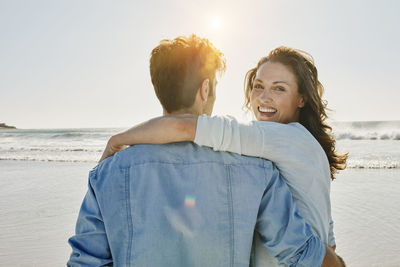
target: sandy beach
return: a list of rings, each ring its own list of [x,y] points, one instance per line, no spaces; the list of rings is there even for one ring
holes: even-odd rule
[[[400,219],[400,196],[398,193],[400,190],[400,169],[349,169],[342,172],[332,184],[331,196],[332,202],[332,215],[335,222],[335,230],[337,246],[337,251],[345,260],[348,266],[354,266],[365,267],[369,266],[390,267],[400,266],[400,249],[398,245],[400,242],[400,230],[398,226]]]
[[[65,266],[71,250],[67,242],[68,238],[74,233],[74,229],[81,202],[87,189],[87,172],[96,164],[90,163],[80,163],[13,161],[0,161],[0,265],[5,266]]]
[[[0,261],[3,266],[64,266],[71,251],[67,241],[74,231],[75,223],[81,202],[87,189],[87,173],[96,163],[48,162],[18,161],[0,161],[0,239]],[[400,202],[400,169],[382,169],[374,170],[350,169],[339,174],[336,181],[332,185],[332,206],[337,244],[337,251],[345,260],[348,266],[360,267],[369,266],[380,266],[389,267],[400,266],[400,231],[397,224],[400,220],[399,206]]]

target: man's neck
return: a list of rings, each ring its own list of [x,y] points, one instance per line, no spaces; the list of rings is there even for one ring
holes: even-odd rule
[[[197,116],[201,115],[201,112],[196,111],[192,109],[183,109],[176,111],[172,112],[168,112],[165,110],[163,110],[163,116],[172,115],[180,115],[189,114]]]

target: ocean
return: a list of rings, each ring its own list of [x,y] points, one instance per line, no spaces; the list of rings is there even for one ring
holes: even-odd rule
[[[87,189],[88,173],[97,163],[110,136],[122,130],[117,128],[81,129],[0,130],[0,266],[65,266],[71,250],[67,241],[73,233],[80,206]],[[400,220],[400,136],[400,121],[392,122],[337,122],[332,124],[337,141],[337,149],[341,152],[349,152],[348,169],[338,173],[336,180],[332,182],[332,213],[338,253],[350,267],[363,267],[376,266],[391,267],[400,266],[400,229],[398,225]]]
[[[122,128],[92,128],[88,129],[63,129],[29,130],[4,130],[0,131],[0,160],[45,161],[74,162],[94,162],[98,161],[109,137],[114,134],[123,130]],[[381,122],[339,122],[333,123],[333,132],[337,141],[337,149],[341,152],[349,152],[348,168],[366,168],[383,169],[400,168],[400,121]]]

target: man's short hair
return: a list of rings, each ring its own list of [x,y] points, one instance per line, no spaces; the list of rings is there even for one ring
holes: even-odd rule
[[[197,91],[205,79],[209,78],[211,87],[210,94],[214,91],[212,87],[217,74],[221,74],[225,71],[226,65],[223,53],[216,48],[208,39],[199,37],[194,34],[188,37],[181,36],[171,40],[166,39],[161,41],[159,45],[152,50],[150,61],[150,68],[151,78],[156,94],[164,109],[169,113],[179,110],[191,107],[194,103]]]

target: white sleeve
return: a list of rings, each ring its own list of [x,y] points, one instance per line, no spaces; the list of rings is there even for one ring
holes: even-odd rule
[[[218,116],[210,117],[203,115],[198,118],[195,140],[193,141],[198,145],[211,147],[217,151],[226,151],[252,156],[261,157],[262,152],[263,136],[262,132],[257,127],[253,127],[248,124],[239,124],[235,118],[228,116]],[[247,141],[252,140],[252,143]]]
[[[297,123],[285,124],[270,122],[263,122],[253,121],[249,123],[239,123],[235,118],[226,116],[213,116],[215,117],[200,116],[198,120],[195,139],[195,143],[202,146],[208,146],[218,151],[227,151],[245,155],[264,158],[272,161],[280,168],[287,164],[294,164],[288,166],[304,168],[304,164],[310,164],[309,160],[314,157],[313,138],[309,132],[304,127]]]

